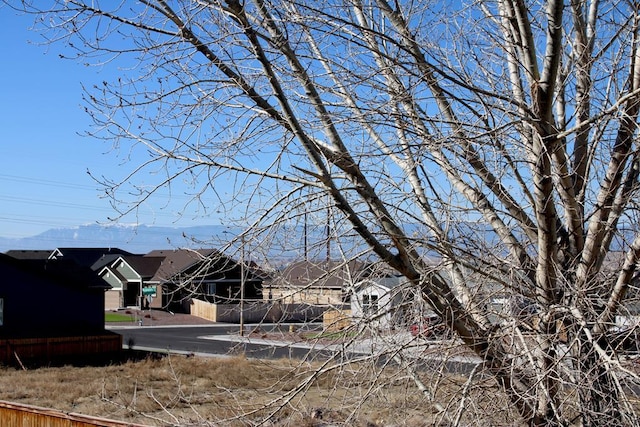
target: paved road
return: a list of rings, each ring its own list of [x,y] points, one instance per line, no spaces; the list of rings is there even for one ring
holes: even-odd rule
[[[331,349],[324,348],[320,349],[301,344],[294,344],[264,340],[254,336],[243,338],[238,335],[238,325],[223,325],[192,326],[132,327],[119,328],[115,327],[109,328],[114,332],[122,335],[124,348],[128,349],[206,355],[222,355],[245,354],[249,357],[262,358],[273,358],[286,357],[303,358],[309,356],[310,352],[315,357],[326,357],[332,353]],[[262,324],[259,329],[264,332],[279,331],[285,331],[289,330],[289,324],[267,325]],[[246,331],[250,331],[258,325],[246,325]],[[316,328],[316,325],[304,326],[311,330]]]
[[[290,324],[256,325],[246,325],[246,335],[240,338],[238,325],[216,325],[182,326],[150,326],[117,328],[112,326],[111,330],[122,335],[124,347],[138,350],[187,354],[195,354],[203,356],[228,356],[240,353],[253,358],[292,358],[309,360],[314,359],[326,359],[341,352],[341,357],[356,358],[376,354],[377,363],[386,364],[393,353],[389,354],[388,349],[402,348],[408,338],[399,334],[396,338],[400,340],[398,343],[369,340],[365,339],[351,345],[347,350],[340,345],[314,346],[307,343],[291,343],[264,339],[258,334],[249,334],[248,332],[258,327],[265,333],[276,331],[288,331]],[[476,358],[460,357],[447,357],[443,360],[442,355],[436,351],[429,355],[419,354],[427,347],[415,347],[421,369],[439,369],[440,364],[444,362],[446,369],[451,372],[470,373],[479,362]],[[305,328],[309,330],[319,330],[321,325],[307,325],[293,324],[297,328]]]

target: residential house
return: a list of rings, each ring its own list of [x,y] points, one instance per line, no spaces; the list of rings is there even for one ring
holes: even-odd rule
[[[344,262],[340,261],[310,261],[306,260],[290,264],[274,276],[272,280],[265,284],[266,292],[265,299],[277,301],[287,304],[334,305],[341,306],[349,301],[349,297],[354,287],[370,274],[370,270],[367,264],[357,261]]]
[[[249,300],[262,300],[262,277],[254,266],[241,264],[214,249],[201,249],[197,250],[183,249],[174,250],[157,250],[149,252],[145,257],[151,257],[162,258],[160,265],[152,278],[147,282],[147,286],[155,286],[162,295],[162,306],[173,311],[190,312],[191,299],[196,298],[213,303],[220,304],[238,303],[240,299]]]
[[[2,308],[0,335],[5,336],[27,335],[74,334],[104,331],[104,292],[109,289],[109,285],[98,277],[92,270],[67,260],[18,259],[0,253],[0,268],[2,280],[0,284],[0,297]]]
[[[636,272],[624,294],[624,298],[615,316],[615,323],[612,327],[621,331],[640,330],[640,264],[636,264]],[[613,282],[622,269],[625,261],[626,252],[620,251],[612,251],[607,254],[603,263],[602,274]],[[596,306],[603,303],[603,299],[599,298],[591,302]]]
[[[111,260],[98,271],[98,275],[111,285],[111,289],[105,293],[105,309],[110,310],[133,306],[147,308],[162,308],[162,287],[151,281],[165,257],[160,257],[136,255],[124,255]]]
[[[104,292],[109,289],[109,285],[99,278],[91,269],[79,265],[72,261],[59,259],[18,259],[5,254],[0,254],[0,336],[0,363],[32,358],[43,358],[50,359],[61,356],[94,354],[119,351],[121,347],[121,337],[116,334],[111,334],[104,330]]]
[[[125,256],[134,256],[129,252],[118,248],[104,247],[93,247],[66,248],[57,248],[49,253],[49,259],[62,259],[74,262],[79,265],[90,268],[104,279],[107,279],[100,274],[104,268],[114,262],[119,258]],[[119,304],[125,301],[120,297],[121,289],[118,287],[116,282],[112,280],[106,280],[113,288],[105,293],[105,309],[113,309],[126,306]]]
[[[134,254],[118,248],[58,248],[54,250],[10,250],[7,254],[19,259],[41,259],[64,260],[86,267],[90,268],[94,271],[112,287],[105,294],[105,309],[110,310],[132,306],[149,306],[150,302],[154,302],[154,307],[162,307],[162,298],[157,298],[156,289],[146,286],[146,281],[152,277],[156,272],[161,260]]]

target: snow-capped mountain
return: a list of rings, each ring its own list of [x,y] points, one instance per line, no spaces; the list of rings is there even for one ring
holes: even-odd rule
[[[22,238],[0,238],[0,253],[13,249],[53,249],[63,247],[117,247],[135,253],[145,253],[157,248],[190,247],[196,245],[192,239],[196,239],[200,242],[212,242],[219,241],[224,238],[228,241],[231,237],[225,234],[230,232],[228,227],[219,225],[178,228],[142,225],[138,226],[112,225],[107,226],[92,224],[66,228],[51,229],[34,236]]]

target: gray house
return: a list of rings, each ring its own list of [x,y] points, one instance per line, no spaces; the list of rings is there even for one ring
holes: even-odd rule
[[[107,264],[98,271],[99,276],[111,285],[111,289],[105,294],[105,309],[110,310],[131,306],[157,308],[162,308],[162,288],[155,282],[151,281],[165,257],[157,257],[137,255],[129,255],[127,256],[119,256]]]

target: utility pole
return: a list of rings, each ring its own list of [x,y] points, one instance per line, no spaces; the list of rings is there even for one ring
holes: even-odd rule
[[[244,235],[241,238],[241,259],[240,270],[241,272],[240,285],[240,331],[239,332],[240,336],[244,336],[244,299],[245,277],[245,271],[244,264],[245,260]]]
[[[328,198],[327,207],[326,231],[326,262],[329,263],[331,259],[331,223],[330,225],[331,217],[331,211],[330,198]]]
[[[307,213],[305,208],[304,217],[304,226],[303,230],[304,242],[304,257],[305,261],[308,261],[308,244],[307,217]]]

